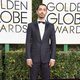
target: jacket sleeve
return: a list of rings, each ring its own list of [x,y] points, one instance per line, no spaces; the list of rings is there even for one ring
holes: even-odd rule
[[[54,26],[55,25],[51,24],[51,36],[50,34],[51,42],[51,59],[55,59],[56,53],[56,42],[55,33]]]
[[[29,23],[28,25],[26,37],[26,59],[30,59],[31,57],[31,41],[32,43],[31,36],[31,25]]]

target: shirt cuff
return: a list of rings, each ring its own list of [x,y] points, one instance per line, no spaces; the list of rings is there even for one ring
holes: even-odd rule
[[[55,61],[55,59],[51,59],[49,60]]]

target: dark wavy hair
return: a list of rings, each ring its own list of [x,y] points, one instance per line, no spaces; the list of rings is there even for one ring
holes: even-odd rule
[[[45,6],[47,10],[47,6],[44,4],[39,4],[37,8],[35,9],[38,10],[39,6],[43,5],[44,6]]]

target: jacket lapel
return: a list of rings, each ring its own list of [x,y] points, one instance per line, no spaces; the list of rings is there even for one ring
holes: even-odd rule
[[[46,22],[45,25],[45,29],[43,37],[42,41],[44,39],[46,32],[48,28],[48,22]]]
[[[37,33],[38,38],[41,40],[39,28],[37,21],[34,22]]]

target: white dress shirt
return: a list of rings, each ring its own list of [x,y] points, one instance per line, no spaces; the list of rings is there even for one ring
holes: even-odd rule
[[[41,37],[41,41],[43,38],[43,37],[45,29],[45,24],[41,23],[38,23],[40,35]]]
[[[38,23],[39,29],[41,39],[42,41],[45,30],[45,24],[41,23]],[[47,20],[43,19],[43,20],[38,19],[37,21],[40,21],[45,22]]]

